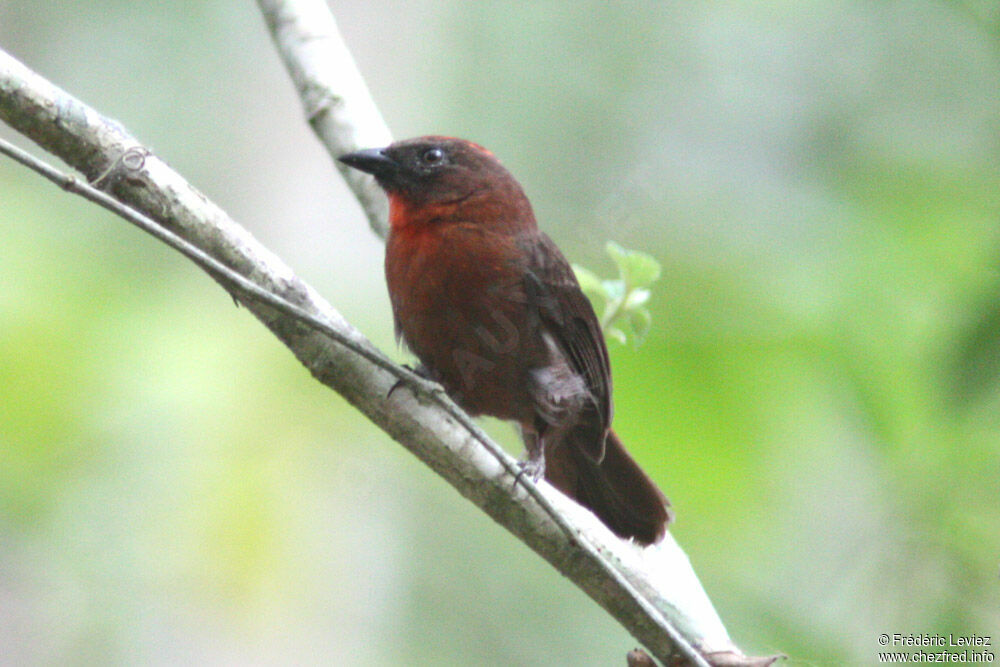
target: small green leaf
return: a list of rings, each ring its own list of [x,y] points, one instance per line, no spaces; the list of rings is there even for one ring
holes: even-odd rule
[[[629,250],[610,240],[606,245],[606,251],[613,260],[617,266],[621,277],[630,287],[647,287],[660,277],[662,270],[661,265],[650,255],[640,251]]]
[[[633,287],[646,287],[650,285],[660,277],[662,271],[661,266],[651,255],[636,251],[631,251],[628,256],[627,261],[627,267],[625,277],[626,281]]]
[[[653,257],[643,252],[628,250],[614,242],[608,242],[605,249],[616,265],[619,273],[619,278],[603,280],[597,275],[584,267],[572,265],[581,288],[601,314],[600,321],[606,336],[625,344],[630,340],[637,346],[642,342],[651,327],[651,315],[644,306],[651,297],[649,286],[661,276],[661,266]],[[604,304],[597,303],[599,298]]]
[[[580,285],[582,290],[586,293],[599,293],[603,295],[604,291],[600,277],[588,269],[573,263],[572,268]]]
[[[627,336],[622,330],[617,327],[609,326],[605,331],[607,336],[616,340],[623,345],[627,343]]]
[[[647,287],[655,282],[660,276],[662,268],[652,255],[636,250],[627,250],[613,241],[609,241],[605,248],[618,267],[618,273],[630,287]]]
[[[625,281],[619,280],[604,280],[602,282],[603,292],[606,294],[609,301],[618,301],[624,298],[626,289]]]
[[[607,254],[620,266],[624,260],[628,253],[628,251],[621,245],[613,241],[608,241],[605,247]]]
[[[652,317],[649,311],[645,308],[637,308],[630,313],[629,317],[629,321],[633,334],[633,344],[637,347],[643,342],[651,327],[652,321]]]
[[[613,241],[607,241],[605,248],[606,252],[614,262],[618,270],[620,276],[624,278],[627,268],[626,268],[628,252],[625,248]]]
[[[647,302],[651,295],[650,291],[648,289],[636,288],[631,291],[628,296],[624,305],[625,311],[630,311],[638,308]]]

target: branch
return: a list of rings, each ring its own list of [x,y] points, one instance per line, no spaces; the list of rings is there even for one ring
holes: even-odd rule
[[[742,656],[731,643],[683,554],[669,536],[660,546],[643,550],[617,539],[590,514],[545,484],[513,483],[516,464],[439,390],[393,364],[284,264],[120,126],[60,90],[0,50],[0,118],[60,158],[112,197],[50,169],[46,176],[68,189],[84,193],[188,255],[265,324],[321,382],[331,387],[465,495],[586,591],[662,661],[678,654],[693,664],[705,664],[692,645],[704,653]],[[392,392],[401,379],[405,390]],[[294,25],[289,18],[274,25]],[[368,213],[377,219],[377,208]],[[322,111],[311,118],[328,116]]]
[[[335,159],[339,156],[361,148],[379,147],[391,144],[391,134],[365,84],[326,4],[321,0],[257,0],[279,52],[301,99],[307,120],[334,160],[335,165],[361,204],[372,230],[383,239],[387,232],[387,200],[372,176],[348,167]]]

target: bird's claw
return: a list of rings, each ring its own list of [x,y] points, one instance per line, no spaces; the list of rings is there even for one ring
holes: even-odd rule
[[[519,470],[516,474],[513,485],[515,488],[525,476],[535,484],[544,477],[545,465],[545,460],[543,455],[538,457],[532,457],[517,463]]]
[[[430,373],[422,364],[415,367],[404,364],[402,367],[411,372],[415,377],[398,378],[387,393],[386,400],[390,399],[395,391],[401,386],[405,384],[409,385],[417,397],[424,396],[432,396],[445,393],[444,388],[432,378]]]

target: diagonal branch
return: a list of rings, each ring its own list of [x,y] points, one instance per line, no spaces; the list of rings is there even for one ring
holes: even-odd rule
[[[544,483],[513,485],[514,461],[495,445],[449,399],[388,360],[280,260],[123,129],[0,51],[0,118],[79,171],[113,198],[101,205],[117,201],[124,209],[115,212],[142,226],[193,259],[269,328],[320,381],[342,394],[354,406],[589,594],[662,661],[679,654],[686,662],[705,664],[692,645],[705,654],[743,656],[734,648],[684,555],[669,536],[660,546],[642,550],[618,540],[593,517]],[[47,175],[67,189],[86,192],[93,190],[71,176]],[[333,103],[310,114],[314,127],[343,106]],[[271,25],[289,28],[301,17],[293,11]],[[402,379],[409,391],[389,391]],[[366,207],[370,218],[378,220],[378,209]],[[357,145],[334,146],[337,152]],[[318,32],[311,43],[324,42]]]

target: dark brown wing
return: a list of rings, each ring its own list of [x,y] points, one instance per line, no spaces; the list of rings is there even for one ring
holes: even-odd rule
[[[555,244],[543,233],[539,232],[523,241],[529,260],[525,283],[525,292],[530,302],[538,308],[544,329],[553,337],[573,369],[583,378],[594,399],[595,414],[589,415],[594,431],[593,449],[587,447],[597,460],[603,457],[604,439],[611,423],[613,410],[611,394],[612,384],[608,353],[598,319],[589,301],[582,291],[570,265]]]

